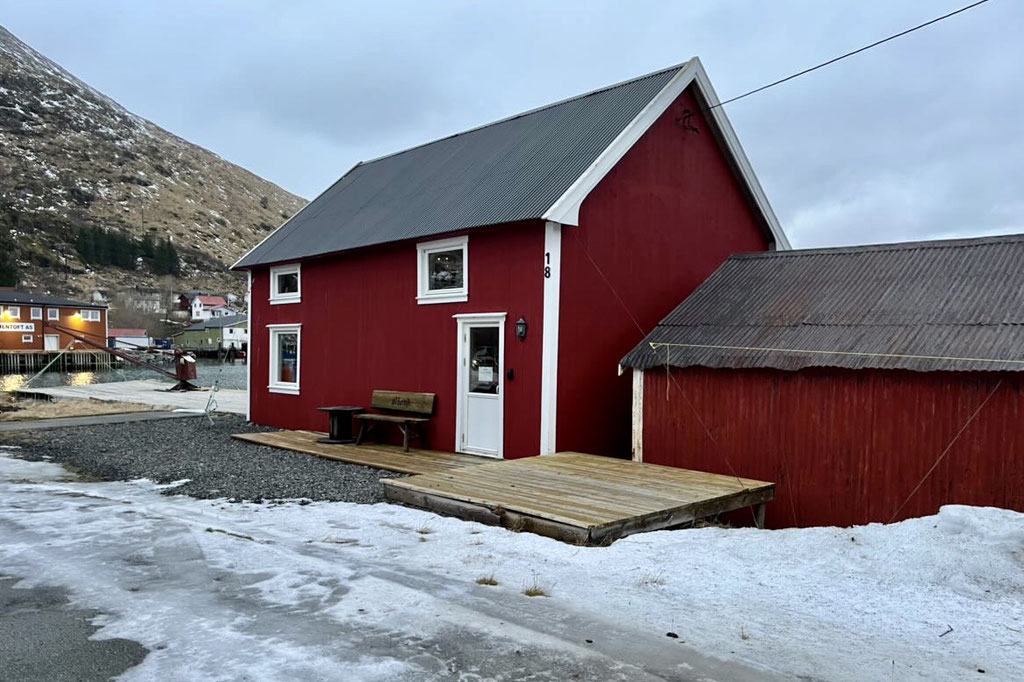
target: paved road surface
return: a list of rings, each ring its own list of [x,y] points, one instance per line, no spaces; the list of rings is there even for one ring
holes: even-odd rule
[[[166,390],[173,383],[154,380],[133,380],[135,381],[116,382],[78,386],[67,386],[44,388],[31,388],[20,392],[43,394],[59,398],[90,399],[136,403],[177,408],[205,410],[210,397],[210,391],[170,392]],[[215,411],[245,415],[246,410],[246,391],[237,389],[219,389],[215,395],[216,403]]]
[[[28,589],[15,589],[16,578],[0,575],[0,662],[0,680],[27,682],[87,682],[108,680],[141,663],[149,651],[137,642],[124,639],[90,640],[99,628],[91,623],[97,612],[77,609],[70,606],[65,591],[57,588],[39,587]]]

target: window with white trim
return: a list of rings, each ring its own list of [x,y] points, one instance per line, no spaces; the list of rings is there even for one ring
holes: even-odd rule
[[[270,268],[270,304],[297,303],[301,301],[301,264],[293,264],[274,267]]]
[[[52,321],[59,320],[59,308],[47,308],[47,320]]]
[[[268,325],[270,345],[270,360],[268,389],[272,392],[299,394],[301,343],[301,324],[285,324],[283,325]]]
[[[42,314],[42,307],[30,307],[30,320],[42,320],[43,315]]]
[[[421,304],[464,302],[468,300],[468,236],[417,243],[417,274],[418,278],[417,301]]]
[[[7,315],[6,316],[12,319],[20,319],[20,307],[16,306],[9,306],[6,311]]]
[[[34,342],[34,338],[32,334],[25,334],[23,335],[22,336],[22,343],[26,344],[30,344]]]
[[[91,322],[99,322],[101,319],[101,315],[99,310],[81,310],[80,313],[81,317],[84,321]]]

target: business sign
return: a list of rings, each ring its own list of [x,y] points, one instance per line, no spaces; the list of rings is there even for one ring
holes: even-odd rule
[[[0,332],[35,332],[35,327],[34,323],[22,323],[0,322]]]

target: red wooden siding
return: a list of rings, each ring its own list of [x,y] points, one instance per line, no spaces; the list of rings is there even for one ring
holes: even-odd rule
[[[437,393],[435,415],[429,427],[430,448],[452,451],[455,447],[457,324],[453,314],[507,312],[504,371],[515,369],[514,381],[505,380],[505,458],[536,455],[539,446],[540,354],[542,331],[542,292],[543,226],[539,221],[471,231],[468,242],[469,300],[464,303],[417,305],[417,269],[415,241],[395,243],[302,262],[300,304],[269,305],[268,269],[258,269],[253,276],[251,343],[252,421],[286,428],[327,430],[327,419],[316,407],[341,404],[368,405],[374,388]],[[299,396],[267,392],[269,362],[267,324],[302,323]],[[514,323],[522,315],[530,326],[526,340],[515,339]]]
[[[977,408],[992,394],[991,398],[926,481],[899,512],[897,519],[933,514],[943,503],[996,506],[1024,511],[1024,401],[1021,378],[1013,374],[817,369],[794,372],[692,368],[673,370],[671,383],[664,370],[648,370],[644,382],[643,461],[773,481],[777,484],[777,497],[767,508],[767,522],[770,527],[858,524],[890,520]]]
[[[691,120],[701,133],[686,132],[678,122],[685,110],[700,111],[689,89],[674,102],[590,194],[581,207],[580,227],[562,227],[561,315],[559,349],[557,448],[622,457],[629,456],[631,383],[629,376],[617,376],[617,363],[636,343],[732,253],[766,250],[768,244],[742,189],[700,114]]]
[[[8,317],[0,317],[0,322],[27,324],[33,325],[33,331],[0,331],[0,351],[42,351],[45,347],[44,335],[59,335],[58,347],[63,350],[75,339],[69,335],[52,328],[48,325],[56,324],[72,330],[103,346],[107,344],[106,322],[107,309],[99,309],[101,319],[96,322],[85,321],[79,313],[83,310],[93,310],[89,308],[0,303],[4,310],[13,307],[20,307],[20,317],[16,319]],[[31,320],[31,310],[34,306],[42,309],[43,319]],[[49,309],[59,309],[59,320],[47,320]],[[22,335],[32,335],[33,339],[32,343],[23,343]],[[93,350],[79,343],[77,350]]]

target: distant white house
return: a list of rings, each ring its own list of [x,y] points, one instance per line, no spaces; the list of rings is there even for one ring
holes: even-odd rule
[[[213,319],[227,317],[231,317],[239,315],[241,311],[229,305],[219,306],[210,310],[210,319]]]
[[[153,339],[148,334],[147,329],[123,328],[109,328],[107,333],[108,347],[116,349],[131,350],[136,350],[142,348],[147,348],[153,345]]]
[[[192,321],[204,321],[213,318],[213,309],[227,307],[227,302],[223,296],[200,294],[193,297],[191,301],[191,317]],[[219,318],[225,315],[218,315]]]
[[[167,306],[166,295],[160,289],[149,287],[143,287],[137,286],[132,289],[125,290],[122,295],[128,307],[137,310],[148,313],[163,314],[167,312]]]

